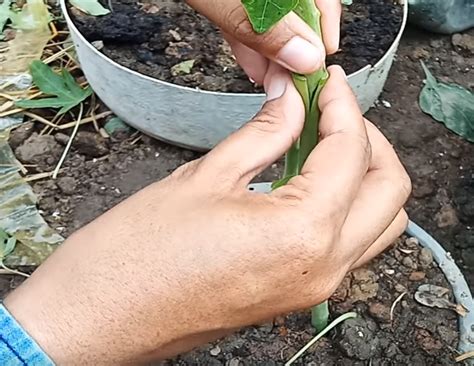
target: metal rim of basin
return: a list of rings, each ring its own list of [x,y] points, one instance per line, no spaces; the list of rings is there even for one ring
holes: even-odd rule
[[[458,320],[459,328],[459,341],[458,348],[461,353],[469,352],[474,350],[474,304],[471,292],[464,276],[452,257],[450,253],[446,252],[442,246],[430,235],[423,229],[411,220],[407,229],[406,234],[417,239],[420,245],[431,250],[433,257],[439,268],[444,274],[452,288],[453,294],[457,303],[463,305],[468,311],[465,317],[459,316]],[[249,190],[258,193],[267,193],[271,192],[271,183],[257,183],[249,185]],[[470,366],[474,364],[474,360],[466,360]]]
[[[86,40],[73,23],[66,6],[67,0],[60,0],[62,10],[76,48],[79,60],[85,75],[95,92],[112,111],[130,125],[155,138],[180,146],[197,150],[208,150],[232,132],[240,127],[256,113],[265,100],[265,96],[261,94],[212,92],[177,85],[141,74],[117,63],[102,53]],[[348,77],[363,111],[366,112],[374,103],[381,93],[393,61],[394,57],[407,22],[408,14],[407,0],[397,0],[403,7],[403,17],[401,26],[393,43],[384,55],[374,66],[367,65]]]

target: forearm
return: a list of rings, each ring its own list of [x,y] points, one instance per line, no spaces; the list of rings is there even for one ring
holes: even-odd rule
[[[165,232],[145,232],[135,220],[140,221],[139,213],[131,211],[128,217],[120,206],[74,235],[42,266],[20,287],[4,300],[6,307],[25,329],[57,364],[121,364],[143,362],[156,358],[165,358],[190,349],[197,345],[222,335],[226,330],[221,331],[196,307],[190,309],[189,304],[193,302],[193,293],[186,287],[193,286],[180,269],[183,265],[178,263],[181,253],[174,253],[173,249],[162,245],[157,241],[150,247],[155,247],[159,253],[151,253],[147,256],[140,255],[141,251],[133,248],[144,244],[143,240],[167,236]],[[143,207],[146,196],[142,194],[129,203],[129,207]],[[114,256],[96,254],[110,251],[113,246]],[[143,304],[155,304],[155,311],[151,311]],[[138,270],[142,265],[153,269],[147,272]],[[146,324],[160,324],[159,328],[142,326]],[[142,230],[142,236],[134,236]]]

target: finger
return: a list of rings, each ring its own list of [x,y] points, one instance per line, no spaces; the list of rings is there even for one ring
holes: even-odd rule
[[[210,0],[206,1],[198,0],[187,0],[189,4],[219,27],[226,33],[260,54],[276,62],[282,66],[292,71],[307,74],[318,70],[322,65],[325,58],[325,49],[321,39],[302,19],[293,12],[287,15],[270,30],[262,34],[255,33],[248,19],[247,13],[239,0]]]
[[[304,118],[304,108],[301,98],[294,85],[287,71],[275,64],[271,64],[264,83],[267,94],[267,102],[256,116],[239,130],[230,136],[211,151],[201,163],[200,167],[205,174],[211,176],[225,176],[227,181],[233,186],[237,184],[244,190],[252,178],[283,155],[297,139],[302,129]]]
[[[386,230],[380,236],[366,251],[353,265],[351,269],[355,269],[360,267],[366,264],[383,252],[396,241],[396,239],[400,237],[406,229],[408,225],[408,217],[406,212],[402,209],[395,218]]]
[[[362,255],[391,224],[406,202],[411,190],[410,180],[404,168],[390,144],[376,127],[367,121],[366,124],[370,142],[372,147],[372,157],[368,172],[352,205],[341,232],[340,241],[349,249],[341,251],[352,258],[354,253]]]
[[[281,188],[283,194],[299,196],[299,192],[303,192],[309,209],[337,218],[332,224],[341,226],[367,172],[370,155],[370,147],[363,118],[354,95],[347,82],[344,71],[339,67],[331,67],[329,80],[320,97],[320,104],[321,114],[320,127],[321,141],[307,159],[300,176],[290,180],[289,185]]]
[[[342,11],[341,0],[315,0],[318,8],[321,12],[321,22],[324,45],[325,45],[327,54],[332,54],[338,51],[339,47],[340,37],[340,22]]]
[[[263,85],[265,75],[266,75],[269,64],[269,60],[257,52],[246,46],[229,35],[224,34],[224,37],[232,48],[233,53],[236,58],[237,62],[242,68],[250,79],[251,79],[259,85]]]

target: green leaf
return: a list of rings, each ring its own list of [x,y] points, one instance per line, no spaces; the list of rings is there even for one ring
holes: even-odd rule
[[[36,60],[31,63],[30,70],[34,83],[43,93],[55,97],[32,100],[21,100],[15,103],[18,107],[25,108],[61,108],[59,113],[65,113],[82,102],[93,93],[90,87],[83,89],[76,83],[72,75],[65,69],[61,70],[61,75],[57,74],[47,65],[40,61]]]
[[[455,84],[449,84],[438,82],[423,62],[421,63],[426,75],[426,83],[420,94],[419,103],[423,112],[429,114],[436,120],[445,124],[447,128],[471,142],[474,142],[474,92]]]
[[[2,229],[0,229],[0,262],[4,262],[3,261],[8,255],[12,253],[15,248],[16,244],[16,238],[12,237],[11,237]]]
[[[72,5],[80,10],[85,13],[94,16],[99,16],[106,15],[110,13],[110,11],[102,6],[99,2],[98,0],[69,0]]]
[[[295,9],[298,4],[299,0],[242,0],[242,3],[247,12],[250,21],[255,32],[260,33],[264,33],[270,29],[289,13]]]
[[[4,0],[2,4],[0,6],[0,31],[3,31],[5,25],[10,18],[11,14],[10,6],[11,4],[11,0]]]
[[[175,76],[185,74],[189,74],[194,66],[195,62],[195,60],[186,60],[175,65],[171,68],[171,72],[173,76]]]

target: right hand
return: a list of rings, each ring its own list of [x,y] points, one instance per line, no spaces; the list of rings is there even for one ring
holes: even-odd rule
[[[402,208],[409,194],[411,182],[390,144],[370,122],[364,120],[342,69],[330,68],[331,77],[321,96],[321,141],[309,157],[300,175],[290,180],[289,184],[268,194],[250,193],[246,188],[250,181],[287,151],[301,132],[304,119],[304,105],[288,73],[280,68],[267,77],[266,89],[270,100],[255,118],[220,144],[207,155],[182,167],[167,179],[151,185],[114,208],[69,238],[26,282],[7,297],[4,305],[59,365],[114,365],[143,363],[158,358],[167,358],[219,337],[233,329],[253,324],[280,314],[310,307],[329,298],[349,270],[369,260],[386,248],[406,227],[407,217]]]
[[[293,12],[289,14],[269,31],[264,34],[258,34],[254,32],[240,0],[187,0],[187,3],[209,19],[221,29],[230,45],[239,64],[251,79],[263,86],[264,77],[269,66],[269,61],[273,61],[291,71],[306,74],[316,71],[322,66],[326,55],[335,53],[339,49],[341,6],[341,0],[315,0],[316,4],[321,12],[321,21],[323,40],[321,40],[311,28]]]

